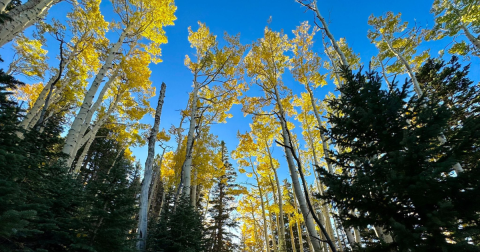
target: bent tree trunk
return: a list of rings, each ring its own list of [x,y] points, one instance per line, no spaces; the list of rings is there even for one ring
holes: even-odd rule
[[[163,106],[166,86],[165,83],[162,83],[159,98],[158,103],[155,114],[155,120],[148,139],[148,154],[145,165],[144,174],[144,179],[142,185],[140,199],[139,219],[137,235],[138,240],[137,243],[137,251],[145,251],[146,247],[148,216],[149,198],[148,200],[149,192],[149,188],[151,183],[152,175],[152,168],[154,159],[155,151],[155,147],[156,137],[158,133],[159,129],[161,112]]]

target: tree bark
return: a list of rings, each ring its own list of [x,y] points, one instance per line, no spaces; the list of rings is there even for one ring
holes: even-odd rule
[[[279,112],[278,111],[279,120],[282,130],[282,137],[284,142],[285,148],[285,152],[290,173],[292,180],[293,188],[299,202],[300,208],[302,212],[305,222],[308,231],[311,236],[314,237],[312,242],[315,252],[321,252],[320,237],[316,231],[315,226],[312,215],[313,215],[308,208],[305,197],[302,192],[300,184],[298,179],[297,170],[293,158],[293,146],[290,145],[291,141],[289,136],[287,132],[288,130],[286,123],[285,117],[285,113],[282,105],[278,89],[275,85],[275,95]]]
[[[159,130],[160,120],[165,94],[166,84],[162,83],[158,102],[155,114],[155,120],[148,139],[148,154],[145,165],[144,176],[144,180],[142,184],[140,199],[139,220],[137,238],[138,238],[137,247],[136,245],[138,251],[145,251],[146,247],[147,232],[148,220],[148,199],[149,187],[151,182],[152,176],[152,171],[153,161],[155,153],[155,146],[157,134]]]
[[[298,2],[304,6],[305,6],[313,11],[322,24],[323,27],[320,27],[317,25],[320,29],[324,31],[327,36],[332,44],[332,45],[339,56],[341,61],[343,65],[348,66],[348,62],[344,54],[341,50],[336,41],[333,35],[330,31],[328,27],[328,25],[326,21],[320,13],[317,5],[317,1],[313,0],[311,4],[306,4],[301,1],[303,0],[297,0],[297,2]]]
[[[81,128],[91,107],[93,99],[101,83],[107,72],[110,68],[117,52],[120,48],[123,43],[125,38],[127,34],[127,28],[123,30],[123,31],[120,37],[116,43],[109,49],[106,60],[93,81],[91,86],[86,94],[83,102],[81,106],[80,110],[75,118],[69,131],[66,137],[66,141],[64,146],[62,152],[70,157],[71,157],[77,142]],[[71,163],[69,160],[66,165],[71,167]]]
[[[283,197],[280,184],[277,173],[276,169],[273,164],[272,157],[270,150],[267,145],[267,150],[269,158],[270,165],[274,172],[275,178],[278,197],[279,215],[278,220],[279,218],[279,226],[280,224],[279,233],[279,251],[282,252],[286,251],[285,229],[284,217],[283,206]]]
[[[0,47],[3,47],[7,43],[11,41],[16,35],[32,25],[37,22],[40,18],[44,16],[52,6],[61,1],[55,0],[30,0],[25,3],[16,7],[7,13],[12,19],[11,21],[6,21],[4,24],[0,25]],[[0,7],[4,9],[6,5]],[[2,1],[4,4],[8,1]]]
[[[461,27],[469,41],[472,43],[477,50],[480,50],[480,40],[474,37],[465,25],[462,24]]]
[[[190,197],[191,175],[191,168],[193,151],[194,139],[195,129],[197,126],[196,122],[197,106],[199,88],[199,84],[194,79],[194,87],[191,107],[190,112],[190,123],[187,138],[186,153],[186,157],[184,162],[182,166],[183,196]]]
[[[266,246],[266,251],[269,251],[268,233],[267,220],[265,211],[265,207],[263,195],[263,191],[261,187],[259,177],[257,171],[256,171],[253,163],[250,157],[250,161],[252,168],[252,170],[256,178],[259,191],[260,200],[262,212],[263,222],[264,241]]]
[[[303,233],[301,228],[301,224],[297,218],[295,221],[296,223],[298,236],[299,238],[299,245],[300,251],[304,251],[303,243],[303,239],[302,234]],[[298,213],[298,211],[297,200],[295,195],[294,193],[293,205],[296,213]],[[308,232],[307,235],[308,237]]]
[[[291,223],[289,216],[290,215],[287,215],[287,219],[289,223],[289,227],[291,240],[292,248],[293,251],[296,252],[296,249],[294,236]]]
[[[48,82],[43,88],[33,105],[28,111],[25,116],[25,117],[20,124],[20,127],[27,130],[33,127],[32,121],[36,122],[38,119],[37,120],[33,120],[36,116],[40,114],[41,108],[45,105],[45,101],[48,94],[51,89],[57,78],[57,76],[52,76]],[[71,61],[71,57],[69,57],[61,61],[60,67],[59,71],[61,71],[60,69],[64,69],[70,62]]]

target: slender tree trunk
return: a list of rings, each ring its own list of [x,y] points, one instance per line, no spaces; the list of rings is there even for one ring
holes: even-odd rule
[[[295,219],[296,224],[297,228],[297,234],[298,232],[300,251],[304,252],[302,251],[304,251],[303,243],[303,239],[302,234],[303,233],[301,228],[301,224],[298,219]],[[298,213],[298,207],[297,200],[295,195],[294,193],[293,205],[296,213]],[[307,231],[307,236],[309,235]]]
[[[106,60],[94,79],[90,88],[86,94],[83,102],[81,106],[80,110],[75,118],[71,127],[66,137],[65,145],[62,150],[63,153],[71,157],[77,142],[81,128],[91,107],[93,99],[100,85],[108,70],[111,66],[116,54],[122,45],[127,34],[127,28],[123,30],[123,31],[120,37],[116,43],[109,49]],[[67,167],[71,165],[71,163],[67,163]]]
[[[340,228],[344,228],[339,225],[338,226],[335,220],[334,220],[333,224],[335,228],[335,232],[337,237],[338,237],[339,245],[339,251],[343,252],[343,250],[344,246],[343,246],[342,242],[343,240],[345,245],[347,243],[340,237],[342,237],[339,233]]]
[[[27,130],[33,127],[34,123],[33,124],[30,122],[34,121],[34,122],[38,121],[41,109],[45,104],[45,101],[47,96],[49,92],[53,87],[51,86],[55,83],[58,76],[52,76],[48,82],[43,88],[39,95],[33,104],[33,105],[28,111],[25,116],[25,117],[20,124],[20,127]],[[60,62],[60,67],[59,71],[64,68],[69,64],[71,60],[71,56],[68,57]],[[34,119],[36,115],[38,115],[37,120],[32,120]],[[28,126],[31,125],[31,127]]]
[[[30,0],[25,3],[16,7],[7,13],[12,19],[11,21],[6,21],[4,24],[0,25],[0,47],[2,47],[7,43],[13,39],[18,33],[20,33],[30,26],[37,22],[41,17],[45,16],[49,9],[55,4],[59,2],[58,0]],[[2,1],[3,4],[10,1]],[[6,5],[0,7],[4,9]]]
[[[250,161],[252,168],[253,172],[256,178],[260,196],[261,207],[262,211],[263,223],[263,230],[265,239],[264,241],[266,246],[266,250],[269,251],[268,233],[267,220],[265,210],[265,206],[264,202],[263,191],[260,184],[260,180],[257,172],[255,169],[254,165],[250,157]]]
[[[269,216],[270,230],[272,237],[271,242],[272,240],[273,251],[276,252],[278,251],[277,245],[274,233],[275,229],[273,219],[272,214],[269,210],[268,218]],[[271,209],[269,204],[268,195],[267,193],[266,198],[266,202],[265,200],[266,207],[267,209]],[[274,190],[273,193],[274,194],[275,194]]]
[[[162,213],[165,201],[166,193],[165,189],[164,191],[163,189],[161,203],[160,208],[159,215],[158,213],[158,218],[160,218]]]
[[[95,102],[88,111],[83,124],[82,124],[79,136],[82,137],[84,136],[86,132],[89,127],[94,114],[100,106],[102,104],[104,96],[105,95],[107,91],[115,80],[117,78],[119,70],[117,69],[110,77],[101,90],[96,101]],[[75,148],[74,152],[76,153],[80,147],[84,144],[79,141],[76,145]],[[117,103],[118,103],[120,97],[122,96],[123,92],[122,93],[117,95],[116,103]]]
[[[191,195],[190,194],[191,201],[191,205],[195,207],[197,199],[196,200],[197,192],[197,173],[198,169],[196,168],[195,167],[194,175],[193,184],[191,188],[192,188]]]
[[[148,218],[148,199],[149,187],[151,182],[152,176],[152,171],[153,161],[155,153],[155,149],[156,137],[159,130],[160,121],[161,113],[164,101],[166,86],[164,83],[162,83],[157,106],[155,114],[155,119],[154,124],[151,129],[148,141],[148,152],[147,159],[145,165],[144,176],[144,180],[142,185],[140,199],[139,220],[137,238],[138,238],[137,247],[136,245],[138,251],[145,251],[146,247],[147,234]]]
[[[84,149],[83,150],[81,154],[77,160],[77,162],[74,169],[73,174],[78,175],[83,164],[83,162],[89,150],[89,149],[95,138],[93,137],[92,136],[87,142]]]
[[[163,148],[162,154],[160,157],[160,161],[157,168],[156,164],[153,166],[156,170],[155,174],[153,178],[153,184],[149,197],[149,212],[154,211],[155,211],[157,203],[157,196],[160,190],[163,192],[164,191],[161,185],[161,167],[163,162],[163,158],[165,153],[166,148]],[[158,214],[152,214],[151,212],[151,216],[158,216]]]
[[[296,252],[295,240],[290,219],[289,214],[287,214],[287,218],[289,225],[290,235],[291,239],[292,249],[294,252]]]
[[[279,251],[282,252],[286,251],[285,229],[285,225],[283,217],[284,217],[283,204],[283,197],[280,184],[278,177],[278,175],[276,169],[273,164],[272,156],[267,144],[267,151],[269,158],[270,165],[274,173],[275,177],[277,192],[278,196],[279,216],[279,226],[280,224],[279,233]]]
[[[191,175],[191,169],[193,150],[195,130],[197,126],[196,120],[197,114],[197,105],[199,88],[199,84],[194,79],[194,88],[192,96],[192,100],[190,112],[190,123],[187,138],[186,153],[186,157],[184,162],[182,166],[183,196],[190,197]]]
[[[347,66],[348,62],[344,54],[341,50],[333,35],[330,31],[328,25],[326,21],[321,14],[318,8],[317,1],[318,0],[313,0],[312,3],[306,4],[305,2],[304,4],[302,0],[298,0],[296,1],[305,6],[313,11],[322,24],[322,28],[317,24],[318,28],[319,28],[324,31],[324,32],[329,39],[332,44],[332,45],[339,56],[341,61],[343,65]]]
[[[290,145],[291,141],[289,136],[287,132],[288,129],[286,124],[285,115],[278,90],[275,85],[275,93],[277,104],[279,111],[279,120],[282,130],[282,135],[285,147],[285,152],[290,173],[292,180],[293,188],[299,202],[300,208],[302,212],[308,232],[314,237],[312,242],[315,252],[321,252],[320,238],[315,228],[315,225],[313,219],[312,214],[308,208],[305,196],[302,192],[300,184],[298,179],[297,170],[293,158],[293,146]]]
[[[462,24],[461,27],[469,41],[472,43],[477,50],[480,50],[480,40],[474,37],[465,25]]]

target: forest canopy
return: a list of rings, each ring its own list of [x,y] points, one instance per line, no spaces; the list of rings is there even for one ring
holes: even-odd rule
[[[0,251],[76,252],[125,251],[154,252],[293,251],[329,252],[366,251],[480,251],[480,69],[480,0],[407,1],[401,5],[394,3],[360,3],[348,0],[338,3],[315,0],[269,1],[253,4],[240,2],[233,4],[212,0],[200,4],[162,0],[74,0],[0,0],[0,97]]]

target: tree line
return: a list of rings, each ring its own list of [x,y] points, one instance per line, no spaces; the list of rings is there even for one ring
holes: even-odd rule
[[[249,44],[241,44],[239,35],[224,35],[221,40],[199,21],[197,30],[189,28],[188,40],[194,51],[185,57],[184,64],[191,71],[192,86],[186,108],[180,111],[179,125],[160,130],[162,109],[168,86],[162,83],[155,110],[147,101],[157,93],[150,80],[150,63],[161,63],[161,45],[168,42],[164,27],[174,24],[176,7],[173,0],[108,2],[116,21],[107,22],[100,8],[101,0],[74,1],[65,22],[43,20],[49,9],[60,1],[30,0],[26,2],[1,0],[0,45],[11,43],[15,55],[6,69],[0,71],[0,251],[389,251],[479,251],[480,170],[478,166],[480,137],[480,86],[471,77],[469,60],[479,56],[480,4],[477,0],[435,0],[432,7],[435,23],[431,29],[422,29],[401,20],[401,13],[388,12],[381,16],[370,16],[368,37],[379,53],[365,62],[344,38],[335,39],[316,0],[297,0],[298,4],[314,15],[313,26],[305,20],[290,34],[265,27],[263,37]],[[237,133],[238,145],[231,153],[210,128],[212,124],[223,123],[232,116],[230,110],[235,105],[241,106],[244,114],[252,117],[249,131]],[[420,50],[426,41],[453,41],[435,59],[428,50]],[[57,65],[48,65],[47,37],[58,45]],[[136,160],[130,148],[148,145],[148,154],[144,167]],[[289,81],[283,81],[286,73],[305,89],[296,95]],[[322,98],[315,95],[327,84],[334,85],[335,91]],[[153,126],[138,122],[147,114],[154,114]],[[283,150],[284,162],[272,154],[275,145]],[[251,178],[246,184],[237,182],[237,171]],[[289,179],[279,181],[279,168],[289,172]],[[24,30],[35,24],[35,32],[27,35]],[[261,90],[256,97],[248,91],[254,88]],[[39,83],[25,83],[17,79],[25,78]],[[155,153],[155,145],[160,145],[161,153]],[[321,42],[321,51],[317,51],[317,40]]]

